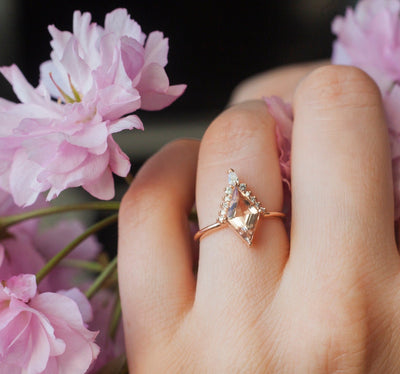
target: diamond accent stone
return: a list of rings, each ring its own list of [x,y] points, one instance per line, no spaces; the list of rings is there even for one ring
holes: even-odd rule
[[[229,195],[232,194],[233,190],[233,188],[229,186],[229,188],[228,186],[225,190],[225,194]]]
[[[245,193],[243,193],[235,186],[232,196],[229,207],[227,213],[227,221],[232,227],[249,246],[252,244],[253,239],[254,235],[261,213]]]
[[[228,181],[230,186],[234,186],[238,184],[239,182],[237,174],[231,169],[229,171],[228,177]]]
[[[239,189],[244,192],[246,190],[247,186],[245,183],[241,183],[239,186]]]

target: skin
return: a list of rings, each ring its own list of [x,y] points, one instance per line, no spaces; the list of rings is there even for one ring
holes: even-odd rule
[[[398,373],[400,365],[400,260],[394,237],[393,193],[388,135],[379,90],[366,74],[353,67],[327,66],[317,68],[300,66],[291,80],[286,69],[264,75],[235,91],[231,106],[212,122],[201,141],[179,140],[164,147],[143,166],[122,201],[119,234],[119,276],[128,361],[131,373]],[[270,211],[281,211],[283,196],[273,120],[262,101],[252,100],[274,92],[292,100],[295,115],[292,150],[292,227],[290,242],[280,218],[263,219],[258,227],[253,245],[250,249],[228,227],[201,238],[197,275],[193,274],[193,245],[187,217],[195,199],[201,228],[215,221],[227,179],[226,170],[232,167]]]

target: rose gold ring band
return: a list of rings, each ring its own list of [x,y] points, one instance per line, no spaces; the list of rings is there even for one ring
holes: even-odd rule
[[[218,221],[217,222],[209,225],[203,228],[196,232],[195,236],[194,234],[194,239],[195,241],[199,240],[204,236],[213,231],[214,231],[218,230],[227,226],[227,222],[222,223]],[[267,213],[263,213],[262,218],[270,218],[274,217],[283,218],[285,217],[285,214],[280,212],[265,212]]]

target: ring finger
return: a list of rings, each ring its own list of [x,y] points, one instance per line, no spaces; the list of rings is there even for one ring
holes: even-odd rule
[[[228,181],[227,169],[234,168],[240,182],[247,183],[247,189],[270,212],[278,212],[282,209],[283,193],[277,150],[274,121],[268,112],[266,105],[259,100],[245,103],[229,108],[212,123],[203,138],[199,154],[196,198],[200,227],[215,223]],[[259,306],[266,302],[266,294],[273,292],[287,259],[289,245],[282,218],[260,218],[254,236],[252,245],[249,247],[246,242],[230,224],[224,224],[220,230],[215,230],[201,237],[196,301],[203,305],[212,305],[224,307],[223,297],[229,304],[233,297],[245,299],[240,305],[249,308],[249,303]],[[201,303],[204,298],[207,302]]]

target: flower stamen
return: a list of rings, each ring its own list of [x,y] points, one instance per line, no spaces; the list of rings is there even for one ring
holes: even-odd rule
[[[68,95],[55,81],[53,77],[51,71],[49,74],[51,80],[58,90],[66,103],[73,103],[77,101],[75,100]],[[75,92],[74,95],[75,97]]]
[[[75,102],[81,102],[81,98],[78,92],[72,83],[71,77],[69,73],[68,75],[68,78],[71,90],[72,90],[75,100]]]

